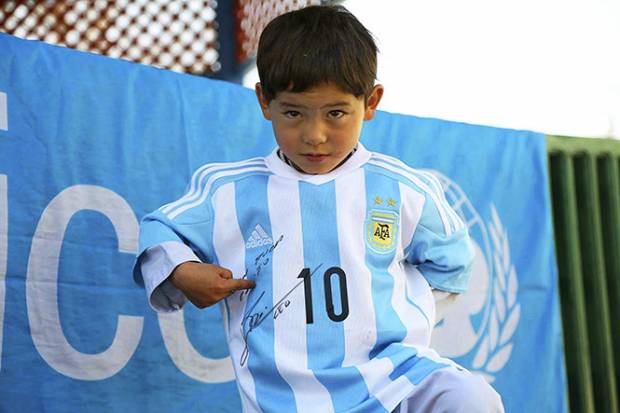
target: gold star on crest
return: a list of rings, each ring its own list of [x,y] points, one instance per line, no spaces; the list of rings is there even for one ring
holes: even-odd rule
[[[382,204],[382,200],[381,197],[377,196],[376,196],[374,200],[374,202],[377,206],[378,205]]]
[[[394,206],[396,205],[396,201],[394,199],[390,198],[389,198],[387,202],[388,206]]]

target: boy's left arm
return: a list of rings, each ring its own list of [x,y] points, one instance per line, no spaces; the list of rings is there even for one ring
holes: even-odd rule
[[[464,293],[467,288],[474,256],[474,250],[468,232],[467,227],[446,200],[443,192],[437,191],[431,194],[427,194],[418,222],[409,245],[406,250],[407,261],[415,265],[433,289],[439,290],[449,293]],[[438,182],[435,188],[440,187]]]
[[[450,234],[441,234],[418,224],[413,238],[408,256],[407,261],[415,265],[425,278],[432,288],[452,293],[462,293],[467,290],[474,254],[470,239],[466,227]]]
[[[435,302],[435,322],[442,320],[459,295],[467,290],[474,255],[467,229],[455,212],[451,221],[455,225],[447,231],[445,225],[438,225],[436,218],[437,206],[427,205],[423,213],[410,245],[407,257],[407,261],[414,264],[432,288],[433,298]]]

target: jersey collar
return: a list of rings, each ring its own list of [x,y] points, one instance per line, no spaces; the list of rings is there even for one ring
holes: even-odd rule
[[[318,185],[328,182],[361,166],[367,162],[370,158],[371,153],[360,143],[358,143],[357,150],[341,165],[327,174],[307,174],[299,171],[282,160],[278,155],[278,148],[275,148],[265,159],[267,166],[277,175],[307,182]]]

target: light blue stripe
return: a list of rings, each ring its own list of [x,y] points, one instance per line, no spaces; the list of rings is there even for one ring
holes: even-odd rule
[[[369,246],[367,241],[365,257],[366,264],[372,274],[372,298],[376,316],[377,341],[370,354],[371,358],[377,357],[379,353],[392,343],[398,343],[405,339],[407,332],[406,328],[401,321],[391,304],[394,285],[393,277],[386,270],[394,258],[395,251],[385,254],[374,252]],[[367,169],[365,174],[367,211],[379,209],[392,210],[398,211],[401,200],[398,182],[382,174],[371,172]],[[390,208],[386,205],[376,205],[375,200],[376,196],[384,200],[391,198],[396,201],[395,207]],[[398,239],[393,242],[398,243]]]
[[[440,363],[425,357],[412,357],[401,364],[393,371],[391,378],[394,379],[404,374],[412,384],[417,385],[434,371],[450,366],[448,364]]]
[[[379,353],[379,357],[387,357],[391,360],[395,367],[395,369],[417,356],[417,350],[413,347],[403,345],[400,341],[397,343],[393,343],[386,347]],[[389,377],[394,381],[398,376],[398,375],[394,370]]]
[[[363,402],[362,404],[358,405],[353,408],[346,411],[348,413],[391,413],[384,408],[380,401],[378,401],[375,397],[371,397]]]
[[[257,402],[264,411],[273,412],[277,411],[294,412],[296,406],[293,392],[290,386],[279,374],[275,363],[274,346],[274,328],[271,310],[274,302],[272,278],[273,276],[272,259],[264,260],[258,257],[272,246],[266,245],[259,247],[246,249],[246,267],[248,271],[248,279],[256,280],[256,286],[247,297],[243,326],[248,347],[247,365],[254,379]],[[269,213],[267,187],[269,175],[255,175],[235,183],[236,210],[238,222],[244,241],[249,238],[257,225],[261,226],[273,240]],[[251,327],[252,320],[258,325]]]
[[[319,186],[300,181],[300,198],[305,266],[312,271],[320,265],[319,269],[311,278],[312,293],[313,323],[307,325],[308,366],[329,392],[336,412],[346,411],[370,398],[364,380],[355,367],[342,367],[345,351],[343,322],[330,320],[326,307],[326,294],[324,279],[326,271],[331,268],[340,266],[336,209],[335,183],[332,181]],[[342,314],[341,295],[337,275],[331,275],[332,294],[335,314]],[[354,274],[346,274],[347,290],[354,287]],[[349,312],[356,310],[349,307]]]

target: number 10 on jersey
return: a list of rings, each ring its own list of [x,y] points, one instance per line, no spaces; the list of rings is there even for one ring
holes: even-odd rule
[[[334,266],[326,270],[323,276],[323,282],[325,298],[325,309],[329,318],[335,322],[340,322],[346,319],[349,313],[349,309],[346,278],[346,275],[342,268]],[[312,273],[309,268],[303,268],[297,278],[302,278],[304,283],[304,288],[306,315],[306,320],[307,324],[312,324],[314,320],[312,294],[313,294],[311,281]],[[337,277],[339,283],[340,301],[340,313],[336,314],[334,307],[334,300],[331,281],[333,277]]]

